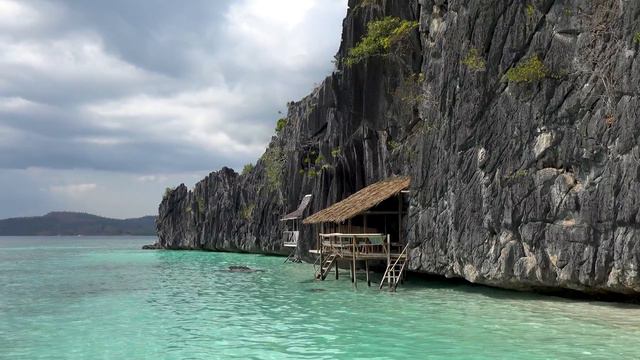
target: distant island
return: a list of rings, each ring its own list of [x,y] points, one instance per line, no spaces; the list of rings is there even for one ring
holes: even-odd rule
[[[147,216],[139,218],[127,219],[117,219],[107,218],[85,213],[71,212],[52,212],[43,216],[14,218],[0,220],[0,236],[55,236],[59,235],[66,236],[85,235],[89,236],[94,235],[116,236],[119,235],[148,236],[156,235],[155,222],[157,217],[153,216]]]

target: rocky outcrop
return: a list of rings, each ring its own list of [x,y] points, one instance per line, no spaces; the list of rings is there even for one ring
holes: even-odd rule
[[[190,191],[182,185],[166,195],[161,205],[158,223],[159,244],[166,248],[280,253],[280,215],[294,209],[305,193],[313,194],[312,211],[319,210],[369,184],[392,175],[413,176],[411,208],[407,226],[411,247],[410,270],[466,279],[473,282],[514,289],[569,289],[592,293],[640,294],[640,151],[638,147],[640,104],[640,33],[640,3],[609,0],[589,1],[353,1],[344,24],[342,44],[337,58],[341,60],[364,34],[367,22],[390,15],[420,22],[401,54],[373,57],[349,68],[342,63],[310,96],[289,106],[287,122],[253,170],[240,176],[228,168],[212,174]],[[304,256],[312,241],[313,227],[303,230],[299,256]]]

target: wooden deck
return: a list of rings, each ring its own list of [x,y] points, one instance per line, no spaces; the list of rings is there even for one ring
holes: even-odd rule
[[[390,235],[379,233],[321,233],[318,237],[318,249],[309,250],[310,253],[319,255],[318,259],[320,266],[315,275],[317,279],[324,280],[330,271],[335,267],[336,271],[336,280],[338,277],[338,261],[349,261],[351,278],[352,282],[357,286],[357,262],[364,261],[367,283],[370,287],[369,268],[369,261],[382,261],[386,262],[387,270],[383,279],[389,281],[387,274],[390,268],[396,267],[400,264],[404,265],[407,259],[407,255],[406,248],[400,244],[390,242]],[[400,280],[400,274],[396,275],[394,270],[395,280]]]

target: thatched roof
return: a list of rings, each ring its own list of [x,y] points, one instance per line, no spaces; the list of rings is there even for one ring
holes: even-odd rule
[[[282,218],[281,217],[281,221],[294,220],[298,219],[302,217],[305,210],[308,206],[313,196],[309,194],[304,196],[300,204],[297,209],[293,212],[286,215]]]
[[[385,200],[394,196],[400,192],[409,188],[411,180],[407,177],[398,177],[389,179],[376,183],[364,188],[343,200],[306,218],[303,222],[305,224],[311,224],[331,222],[334,223],[341,223],[372,208]]]

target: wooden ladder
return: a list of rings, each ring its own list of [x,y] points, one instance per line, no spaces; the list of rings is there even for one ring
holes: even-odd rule
[[[316,273],[316,279],[325,280],[328,274],[332,268],[335,264],[338,256],[334,253],[333,253],[324,258],[319,270]]]
[[[396,257],[392,257],[387,267],[383,277],[380,284],[379,289],[382,289],[386,281],[391,291],[395,291],[398,285],[402,280],[406,266],[407,262],[407,252],[408,244],[403,250],[400,255]]]
[[[297,258],[296,257],[296,250],[295,247],[288,257],[284,260],[283,264],[289,262],[295,263],[299,263],[302,261]]]

